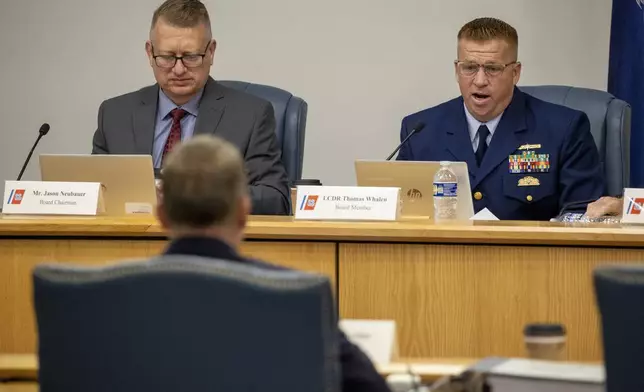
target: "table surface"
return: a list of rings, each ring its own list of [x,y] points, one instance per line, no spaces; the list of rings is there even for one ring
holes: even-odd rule
[[[246,239],[281,240],[300,240],[366,242],[473,243],[502,244],[644,247],[644,227],[636,226],[596,224],[578,224],[530,221],[461,221],[438,224],[422,219],[411,219],[387,222],[302,221],[289,216],[252,216],[247,224]],[[84,217],[20,216],[0,215],[0,236],[62,236],[91,237],[95,236],[110,237],[164,237],[164,230],[153,217]]]
[[[459,374],[467,368],[476,362],[476,359],[468,358],[438,358],[434,359],[402,359],[387,365],[377,366],[379,373],[384,377],[396,373],[412,373],[420,376],[423,381],[433,381],[447,375],[452,375]],[[38,359],[36,354],[0,354],[0,380],[5,379],[14,379],[36,381],[38,374]]]
[[[291,217],[252,216],[245,234],[251,240],[241,246],[251,256],[291,267],[321,272],[338,279],[339,309],[344,318],[396,319],[400,326],[401,353],[405,356],[424,357],[478,357],[501,353],[506,356],[520,355],[521,330],[526,323],[535,320],[555,320],[574,330],[569,347],[570,359],[593,360],[600,357],[599,324],[590,276],[598,265],[621,262],[640,263],[644,258],[644,229],[640,227],[593,224],[568,224],[544,222],[456,222],[438,225],[420,219],[386,222],[297,221]],[[6,353],[36,351],[31,304],[30,272],[33,265],[52,258],[96,265],[123,258],[140,259],[160,252],[165,240],[164,232],[153,217],[19,217],[0,216],[0,247],[4,247],[0,289],[0,307],[9,306],[15,309],[2,333]],[[505,313],[505,319],[489,317],[470,317],[473,312],[484,314]],[[435,313],[450,321],[433,322]],[[13,337],[14,344],[5,345]]]
[[[37,355],[33,354],[0,354],[0,380],[5,379],[37,380],[38,364]]]

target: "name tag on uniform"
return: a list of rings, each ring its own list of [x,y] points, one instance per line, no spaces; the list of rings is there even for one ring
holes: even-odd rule
[[[520,154],[516,154],[510,155],[508,159],[509,163],[509,172],[514,174],[531,173],[540,173],[549,172],[550,168],[550,154],[538,154],[534,151],[524,151]]]

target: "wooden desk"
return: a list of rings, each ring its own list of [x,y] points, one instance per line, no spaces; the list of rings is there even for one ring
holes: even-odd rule
[[[571,225],[530,222],[463,222],[440,226],[419,220],[383,223],[317,222],[293,221],[291,217],[253,217],[249,223],[242,253],[287,266],[324,273],[331,277],[339,299],[340,315],[345,318],[365,318],[394,319],[398,322],[400,356],[419,358],[477,358],[489,356],[523,356],[522,329],[526,323],[538,321],[561,321],[569,329],[568,360],[601,361],[598,319],[592,287],[591,272],[598,264],[622,262],[633,263],[644,262],[644,229],[614,226]],[[117,260],[148,257],[161,251],[166,242],[160,227],[151,218],[12,218],[4,216],[0,220],[0,329],[0,353],[34,353],[36,348],[30,273],[35,264],[50,261],[98,265]]]
[[[36,381],[38,378],[38,359],[36,354],[0,354],[0,380],[13,379],[17,379],[25,381]]]
[[[39,392],[39,386],[37,382],[11,382],[6,384],[0,383],[0,392]]]

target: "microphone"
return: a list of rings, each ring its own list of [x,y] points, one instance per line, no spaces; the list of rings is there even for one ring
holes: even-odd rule
[[[20,181],[33,153],[41,138],[46,135],[49,131],[51,126],[47,123],[43,123],[45,124],[42,124],[39,130],[39,134],[27,157],[17,178],[17,181]]]
[[[387,161],[391,160],[391,159],[400,149],[413,135],[423,130],[425,126],[425,122],[420,122],[416,124],[408,135],[397,147],[386,159]]]

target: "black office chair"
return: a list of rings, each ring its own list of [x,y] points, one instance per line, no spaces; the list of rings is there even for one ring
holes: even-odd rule
[[[291,185],[302,178],[302,173],[306,125],[308,108],[307,102],[285,90],[276,87],[239,81],[217,81],[222,85],[249,93],[271,102],[274,109],[276,122],[276,132],[279,144],[282,150],[282,159]]]
[[[91,391],[95,392],[230,391],[321,392],[338,391],[340,383],[337,323],[330,285],[326,277],[293,271],[272,271],[245,264],[186,256],[164,256],[148,262],[136,262],[101,268],[71,267],[58,264],[39,266],[33,271],[34,298],[39,340],[39,379],[41,392]]]
[[[594,280],[596,299],[601,317],[607,392],[644,391],[644,379],[640,373],[643,369],[644,359],[644,266],[611,266],[598,268],[594,272]]]
[[[631,106],[625,102],[604,91],[566,86],[549,86],[521,86],[520,90],[537,98],[585,112],[589,118],[592,134],[599,151],[600,159],[603,165],[606,182],[607,194],[611,196],[619,196],[623,194],[624,188],[628,187],[630,182],[630,143],[631,121]]]

